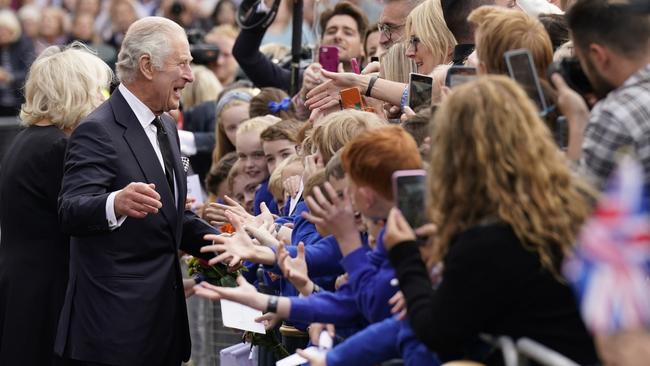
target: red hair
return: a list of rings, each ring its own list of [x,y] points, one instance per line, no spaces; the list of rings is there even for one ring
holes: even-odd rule
[[[357,185],[370,187],[386,199],[393,200],[392,185],[392,175],[396,170],[418,169],[422,167],[422,163],[419,150],[415,141],[401,126],[392,125],[369,130],[361,134],[354,139],[345,147],[341,158],[344,170]]]

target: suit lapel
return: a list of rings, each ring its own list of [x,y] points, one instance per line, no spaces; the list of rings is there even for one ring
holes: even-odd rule
[[[164,171],[161,166],[157,156],[142,126],[124,98],[118,90],[115,90],[110,99],[111,105],[117,122],[125,127],[124,137],[126,142],[129,146],[143,174],[146,179],[146,183],[154,183],[157,191],[161,197],[162,207],[160,211],[173,230],[174,237],[178,237],[178,212],[175,200],[168,186]],[[175,161],[173,170],[177,170]]]

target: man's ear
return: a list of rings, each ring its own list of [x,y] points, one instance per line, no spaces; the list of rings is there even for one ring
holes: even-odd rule
[[[140,57],[138,61],[140,73],[148,80],[152,80],[153,78],[154,70],[154,66],[150,55],[145,54],[141,56]]]
[[[593,43],[589,45],[588,55],[598,72],[602,74],[602,71],[609,70],[612,66],[612,60],[611,53],[609,49],[601,45]]]

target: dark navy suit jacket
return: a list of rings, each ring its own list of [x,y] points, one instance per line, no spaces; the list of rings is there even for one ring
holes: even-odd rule
[[[112,96],[85,119],[71,136],[66,154],[65,169],[59,201],[59,216],[63,230],[71,235],[69,282],[59,324],[55,348],[56,353],[72,359],[118,365],[159,365],[169,359],[169,349],[179,349],[174,358],[189,359],[190,341],[178,250],[199,254],[200,247],[207,244],[202,238],[204,234],[218,232],[191,212],[184,210],[186,191],[186,177],[181,164],[177,130],[170,116],[161,117],[172,147],[174,172],[179,198],[177,203],[166,181],[163,169],[140,123],[120,92],[117,88]],[[119,228],[110,231],[104,207],[109,194],[125,187],[132,182],[154,183],[161,197],[162,207],[158,214],[149,214],[143,219],[127,218]]]

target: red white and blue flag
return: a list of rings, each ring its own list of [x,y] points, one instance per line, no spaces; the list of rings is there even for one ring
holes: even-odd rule
[[[574,256],[566,260],[563,270],[565,276],[573,284],[580,302],[581,312],[586,325],[592,332],[600,334],[609,334],[625,329],[637,329],[650,326],[650,224],[647,199],[644,190],[643,167],[631,157],[627,156],[622,158],[617,169],[610,179],[607,189],[602,195],[592,217],[586,222],[581,231],[575,251]]]

